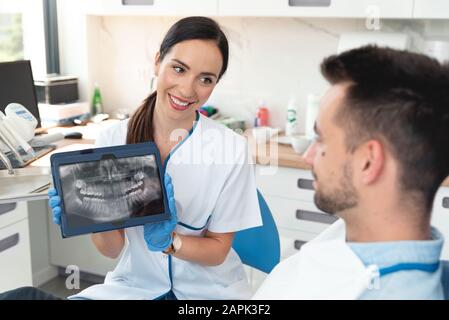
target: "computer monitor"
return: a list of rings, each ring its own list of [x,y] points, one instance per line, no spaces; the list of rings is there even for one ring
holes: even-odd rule
[[[0,63],[0,109],[3,113],[8,103],[15,102],[21,104],[29,110],[34,116],[38,122],[37,128],[41,126],[34,83],[30,61],[28,60],[19,60],[21,61],[5,62]]]

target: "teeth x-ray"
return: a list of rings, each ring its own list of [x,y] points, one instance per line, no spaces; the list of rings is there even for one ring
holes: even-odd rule
[[[104,160],[64,165],[59,166],[64,207],[68,222],[73,227],[81,227],[97,223],[104,223],[124,220],[130,218],[158,214],[164,211],[164,206],[161,186],[155,156],[151,155]]]

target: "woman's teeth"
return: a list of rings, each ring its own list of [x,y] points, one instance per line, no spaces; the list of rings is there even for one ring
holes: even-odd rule
[[[177,105],[184,107],[188,106],[191,103],[187,102],[183,102],[176,98],[170,95],[170,98],[172,101],[173,102]]]

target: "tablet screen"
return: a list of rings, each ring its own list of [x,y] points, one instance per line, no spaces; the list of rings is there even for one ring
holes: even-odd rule
[[[94,224],[121,221],[131,218],[159,214],[164,212],[164,203],[155,155],[145,155],[124,158],[93,161],[62,165],[59,168],[63,201],[68,223],[72,227],[84,227]]]

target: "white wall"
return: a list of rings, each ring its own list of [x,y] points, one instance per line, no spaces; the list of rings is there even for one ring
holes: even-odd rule
[[[79,87],[80,99],[86,101],[89,95],[88,78],[87,51],[87,18],[83,10],[83,6],[80,5],[81,2],[70,0],[58,0],[57,4],[58,14],[58,27],[59,35],[58,40],[59,44],[60,70],[61,74],[66,75],[73,75],[78,77],[79,81]]]
[[[286,108],[290,94],[296,94],[300,108],[304,107],[307,93],[323,92],[327,86],[319,73],[319,64],[323,57],[336,52],[338,40],[338,32],[349,30],[363,30],[365,22],[357,20],[313,21],[313,25],[301,19],[261,18],[219,18],[218,21],[228,36],[230,44],[230,57],[228,70],[209,101],[225,114],[243,118],[251,122],[260,99],[265,99],[271,112],[271,125],[283,126]],[[98,21],[94,24],[101,29],[91,28],[88,33],[96,34],[89,43],[89,65],[95,65],[95,71],[91,73],[92,81],[98,81],[101,87],[106,111],[122,109],[133,110],[148,93],[153,69],[153,58],[166,31],[176,20],[175,18],[143,17],[95,17]]]
[[[307,93],[323,93],[328,86],[319,73],[319,65],[323,58],[336,52],[340,33],[350,31],[365,31],[365,21],[360,19],[310,19],[288,18],[216,18],[230,40],[230,58],[228,70],[211,97],[211,104],[219,108],[223,114],[243,118],[251,124],[259,99],[266,100],[271,112],[271,125],[283,127],[286,114],[286,108],[290,94],[296,94],[300,110],[299,122],[301,130],[304,130],[304,113]],[[150,91],[150,82],[153,71],[153,59],[165,33],[178,18],[160,17],[144,17],[90,16],[87,20],[87,48],[80,47],[87,50],[87,61],[78,65],[83,69],[88,65],[88,79],[84,86],[87,90],[82,96],[87,97],[91,94],[92,86],[95,81],[100,85],[106,112],[112,113],[125,110],[133,111]],[[441,22],[431,24],[420,21],[388,21],[382,23],[382,31],[403,31],[413,35],[435,33],[447,30],[449,22]],[[62,60],[63,64],[76,66],[73,54]],[[75,70],[67,66],[67,70]],[[82,58],[83,52],[79,52]]]

